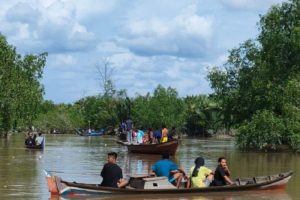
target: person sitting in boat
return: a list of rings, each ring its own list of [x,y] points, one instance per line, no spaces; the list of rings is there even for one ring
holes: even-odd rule
[[[205,162],[203,158],[201,157],[197,157],[194,162],[195,164],[190,170],[190,179],[191,187],[194,188],[209,187],[213,179],[213,171],[210,169],[204,166]]]
[[[111,152],[107,154],[107,163],[104,165],[100,175],[101,175],[103,179],[101,185],[102,186],[108,187],[121,188],[125,187],[128,183],[125,179],[123,179],[122,169],[116,164],[117,154],[118,153],[112,152]]]
[[[138,144],[142,144],[143,142],[144,132],[140,129],[138,130],[136,130],[137,136],[136,135],[137,141]]]
[[[154,129],[150,128],[148,130],[149,139],[149,143],[152,144],[153,144],[155,139],[154,136],[153,130]]]
[[[36,144],[37,145],[43,144],[42,143],[44,139],[44,137],[43,137],[41,132],[39,132],[38,134],[38,138],[37,136],[35,140]]]
[[[211,184],[211,186],[221,186],[229,184],[231,185],[235,183],[230,179],[230,172],[228,167],[227,164],[226,158],[222,157],[221,156],[218,160],[218,165],[214,173],[214,179]]]
[[[25,140],[25,145],[30,146],[35,146],[36,144],[36,139],[35,141],[36,136],[32,134],[34,133],[30,132],[29,135]]]
[[[132,134],[131,138],[132,137],[131,143],[137,143],[137,128],[136,130],[135,128],[131,130],[131,136]]]
[[[152,167],[152,174],[156,175],[157,176],[163,176],[168,177],[169,182],[173,184],[178,188],[181,182],[183,175],[184,175],[183,170],[179,169],[177,165],[177,164],[170,160],[169,159],[169,152],[164,152],[162,155],[162,160],[157,161]]]
[[[175,134],[176,136],[176,131],[175,127],[172,127],[171,131],[168,132],[168,141],[170,141],[174,140]]]
[[[146,132],[143,137],[143,144],[150,144],[150,137],[148,132]]]
[[[168,130],[165,125],[162,126],[162,130],[161,143],[169,142],[168,141]]]

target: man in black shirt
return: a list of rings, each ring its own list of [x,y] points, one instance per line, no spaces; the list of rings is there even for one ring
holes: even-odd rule
[[[101,186],[110,187],[121,188],[126,186],[128,182],[127,181],[123,179],[122,169],[116,164],[117,154],[118,153],[112,152],[107,154],[107,161],[108,161],[103,167],[102,172],[101,170],[101,175],[103,179],[101,185]]]
[[[214,175],[214,179],[212,183],[211,182],[211,186],[221,186],[229,184],[231,185],[234,184],[232,180],[231,182],[230,176],[230,172],[227,165],[226,159],[224,157],[220,157],[218,160],[218,164],[219,163],[215,171]]]

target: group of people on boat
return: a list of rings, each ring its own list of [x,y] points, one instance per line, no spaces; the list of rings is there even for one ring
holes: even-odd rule
[[[129,119],[124,122],[121,123],[119,127],[119,132],[124,133],[126,133],[126,138],[125,140],[130,143],[141,144],[154,144],[167,142],[173,140],[176,134],[176,130],[174,126],[170,131],[169,131],[167,127],[163,124],[161,128],[149,128],[145,131],[144,132],[143,128],[137,129],[139,128],[134,128],[133,123],[133,122],[130,117]]]
[[[168,181],[172,184],[178,188],[184,183],[186,188],[198,188],[214,186],[233,185],[234,183],[230,177],[231,174],[227,165],[226,157],[220,157],[218,160],[218,165],[214,171],[206,167],[205,166],[205,160],[201,157],[196,158],[193,166],[191,167],[188,175],[181,169],[177,165],[177,164],[169,159],[169,153],[165,151],[162,155],[162,159],[156,162],[151,168],[152,171],[150,175],[153,176],[164,177],[168,177]],[[122,169],[116,164],[117,154],[118,153],[112,152],[107,154],[107,163],[104,165],[100,175],[101,175],[103,179],[101,185],[102,186],[109,187],[122,188],[128,185],[128,181],[123,178]]]
[[[25,141],[25,145],[29,147],[31,147],[41,145],[44,139],[44,137],[43,137],[41,132],[37,133],[38,132],[30,132],[26,138]]]

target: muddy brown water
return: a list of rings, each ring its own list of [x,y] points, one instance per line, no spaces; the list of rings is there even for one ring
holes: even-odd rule
[[[59,199],[63,200],[65,198],[55,197],[51,197],[47,189],[43,169],[51,171],[65,180],[88,183],[101,183],[100,171],[103,165],[106,161],[107,152],[114,151],[118,153],[118,157],[117,161],[123,170],[124,176],[135,175],[140,175],[149,173],[151,166],[156,160],[160,159],[160,155],[128,154],[125,147],[116,144],[114,136],[86,137],[71,135],[46,135],[46,145],[44,150],[31,150],[24,148],[24,134],[10,135],[8,139],[0,139],[0,200],[29,199],[49,199],[54,200]],[[206,166],[214,170],[219,156],[226,156],[233,177],[249,177],[259,175],[269,175],[291,170],[295,172],[289,183],[284,191],[245,192],[237,193],[208,194],[198,195],[193,194],[189,195],[184,194],[168,195],[145,195],[97,197],[86,197],[83,199],[112,199],[135,200],[139,199],[152,200],[164,199],[179,200],[209,200],[213,199],[220,200],[243,200],[254,199],[259,200],[300,199],[300,154],[296,154],[291,152],[272,153],[256,152],[243,152],[235,148],[233,140],[219,140],[195,138],[185,138],[180,141],[178,150],[175,157],[170,157],[182,168],[186,171],[192,166],[195,158],[199,156],[204,157]]]

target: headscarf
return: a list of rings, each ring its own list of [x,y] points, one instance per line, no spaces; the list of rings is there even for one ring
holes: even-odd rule
[[[204,166],[204,162],[205,163],[203,158],[201,157],[197,157],[199,158],[196,158],[194,162],[195,162],[195,166],[193,172],[192,173],[192,177],[196,177],[198,174],[199,168],[202,166]]]

